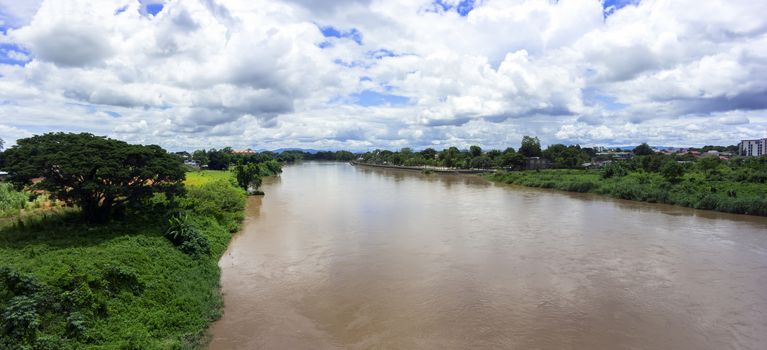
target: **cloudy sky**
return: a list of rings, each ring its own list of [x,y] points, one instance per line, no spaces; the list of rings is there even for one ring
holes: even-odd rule
[[[0,138],[11,144],[16,139],[48,131],[86,131],[134,142],[159,144],[173,150],[231,146],[236,148],[273,149],[283,147],[364,150],[378,148],[466,146],[472,144],[493,147],[517,146],[523,135],[538,135],[544,144],[625,145],[644,143],[673,146],[735,143],[742,138],[767,137],[767,1],[743,0],[358,0],[0,0]]]

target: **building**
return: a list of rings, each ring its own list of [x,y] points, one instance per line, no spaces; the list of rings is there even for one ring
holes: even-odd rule
[[[231,153],[238,154],[243,154],[247,155],[251,154],[255,154],[258,152],[247,147],[247,149],[241,150],[235,150]]]
[[[767,138],[762,139],[750,140],[742,140],[739,145],[739,155],[744,156],[762,156],[767,155]]]
[[[188,166],[195,169],[199,169],[200,168],[199,164],[195,161],[191,160],[184,160],[184,165]]]

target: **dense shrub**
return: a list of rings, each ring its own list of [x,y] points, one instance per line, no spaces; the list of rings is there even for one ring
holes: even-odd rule
[[[207,239],[196,226],[192,223],[188,215],[182,214],[176,214],[169,219],[165,235],[168,239],[184,253],[196,257],[202,255],[206,255],[210,254],[210,245]]]
[[[601,177],[605,179],[615,177],[622,177],[627,175],[628,171],[625,166],[621,163],[617,162],[611,162],[602,167]]]
[[[74,349],[73,341],[88,341],[92,336],[89,331],[94,322],[108,316],[106,304],[108,299],[126,291],[134,295],[141,295],[144,285],[139,281],[136,273],[123,267],[107,266],[98,273],[89,275],[81,274],[72,274],[51,284],[44,283],[30,275],[17,272],[6,267],[0,268],[0,331],[0,349]]]
[[[243,216],[246,195],[245,191],[235,186],[231,181],[221,180],[216,180],[205,184],[188,188],[186,196],[181,200],[181,207],[190,215],[195,217],[204,216],[211,216],[216,219],[218,223],[227,227],[229,232],[235,232]]]

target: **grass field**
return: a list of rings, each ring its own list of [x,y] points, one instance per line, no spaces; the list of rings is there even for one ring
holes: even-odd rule
[[[185,185],[190,186],[199,186],[213,181],[220,180],[234,180],[232,173],[230,171],[220,170],[200,170],[186,173]]]

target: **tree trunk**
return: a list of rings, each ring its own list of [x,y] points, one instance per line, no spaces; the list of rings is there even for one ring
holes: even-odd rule
[[[82,214],[85,221],[92,223],[107,223],[111,219],[112,213],[112,208],[114,200],[113,198],[106,198],[102,201],[100,201],[90,198],[82,200],[81,204]]]

